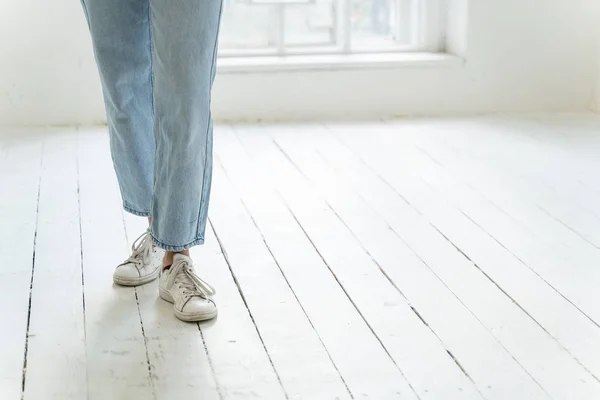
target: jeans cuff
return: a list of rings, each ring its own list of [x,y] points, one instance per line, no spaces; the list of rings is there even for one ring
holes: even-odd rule
[[[151,237],[154,244],[163,250],[177,252],[186,250],[194,246],[204,244],[204,238],[198,238],[191,242],[183,245],[169,245],[164,243],[160,241],[151,233]]]
[[[125,203],[123,203],[123,206],[124,210],[134,215],[139,216],[146,217],[150,217],[152,213],[144,211],[139,211],[129,206]]]

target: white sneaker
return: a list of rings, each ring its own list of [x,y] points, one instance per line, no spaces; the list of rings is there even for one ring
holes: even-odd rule
[[[114,282],[120,285],[129,286],[136,286],[148,283],[154,280],[159,276],[162,266],[162,262],[165,251],[153,245],[149,231],[147,231],[136,239],[132,246],[132,252],[129,258],[117,267],[113,275]]]
[[[162,272],[159,283],[159,294],[162,299],[174,304],[174,313],[180,320],[192,322],[206,320],[214,318],[217,314],[217,310],[216,305],[212,298],[215,294],[215,290],[211,286],[196,275],[191,258],[181,254],[175,254],[172,266]]]

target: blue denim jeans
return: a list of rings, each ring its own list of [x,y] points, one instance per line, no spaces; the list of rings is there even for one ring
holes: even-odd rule
[[[125,210],[137,215],[152,217],[151,232],[154,243],[165,250],[180,251],[204,242],[212,171],[212,120],[210,110],[211,89],[215,74],[218,33],[223,0],[82,0],[90,31],[101,80],[109,128],[111,152]]]

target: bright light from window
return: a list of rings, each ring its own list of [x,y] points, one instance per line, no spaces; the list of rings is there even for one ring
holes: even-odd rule
[[[321,54],[412,51],[439,51],[439,38],[441,32],[439,21],[439,0],[224,0],[224,9],[220,40],[221,56]]]

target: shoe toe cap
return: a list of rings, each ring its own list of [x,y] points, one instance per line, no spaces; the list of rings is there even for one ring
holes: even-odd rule
[[[210,314],[214,313],[216,310],[216,306],[212,300],[207,300],[200,297],[193,297],[185,304],[182,311],[187,314],[203,315]]]
[[[138,270],[133,263],[128,263],[128,264],[124,264],[117,267],[114,273],[114,276],[120,278],[134,279],[140,277],[140,274]]]

